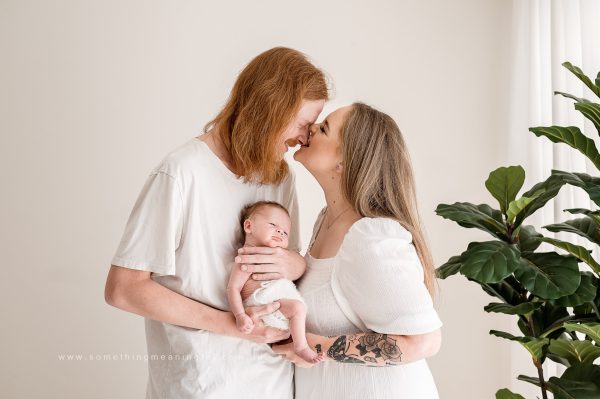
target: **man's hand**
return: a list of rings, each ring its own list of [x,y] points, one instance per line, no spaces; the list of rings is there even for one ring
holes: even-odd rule
[[[273,248],[269,247],[243,247],[238,250],[238,255],[235,259],[236,264],[240,264],[241,270],[252,273],[252,280],[271,280],[283,278],[294,280],[298,279],[304,272],[306,268],[306,263],[304,258],[297,252],[278,247]]]
[[[275,328],[266,326],[260,317],[264,315],[269,314],[279,309],[281,303],[277,302],[273,302],[268,304],[260,306],[252,306],[245,308],[245,312],[252,320],[254,327],[250,333],[243,334],[242,338],[248,339],[257,343],[274,343],[286,339],[290,337],[290,330],[282,330]]]

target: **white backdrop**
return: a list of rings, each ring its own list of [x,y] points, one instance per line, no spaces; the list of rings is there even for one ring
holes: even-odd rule
[[[14,398],[44,397],[77,398],[141,398],[145,390],[147,364],[134,358],[146,353],[142,318],[107,306],[102,298],[106,273],[128,215],[148,172],[167,152],[198,133],[224,102],[237,74],[254,55],[278,44],[301,49],[332,76],[336,91],[323,116],[340,105],[362,99],[395,117],[409,144],[416,174],[420,208],[437,265],[464,250],[469,241],[485,239],[485,234],[459,227],[433,214],[437,204],[461,201],[492,203],[483,185],[490,171],[503,164],[507,127],[511,3],[503,0],[345,1],[179,1],[0,0],[0,130],[3,143],[0,147],[2,246],[0,396]],[[483,291],[459,276],[441,282],[439,312],[443,323],[443,347],[437,356],[428,360],[442,398],[488,398],[515,378],[510,369],[509,343],[488,335],[490,329],[507,330],[510,319],[482,311],[489,299]],[[318,188],[305,172],[296,167],[298,175],[304,244],[308,240],[314,217],[324,203]],[[60,360],[62,356],[81,355],[82,360]]]

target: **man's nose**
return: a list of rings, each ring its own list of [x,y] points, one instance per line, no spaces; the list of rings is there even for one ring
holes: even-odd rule
[[[309,130],[309,128],[308,126],[304,128],[300,128],[298,138],[300,138],[305,144],[311,134]]]

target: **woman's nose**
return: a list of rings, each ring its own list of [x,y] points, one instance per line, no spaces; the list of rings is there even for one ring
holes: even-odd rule
[[[315,134],[319,126],[318,124],[311,124],[309,128],[309,135],[311,136]]]

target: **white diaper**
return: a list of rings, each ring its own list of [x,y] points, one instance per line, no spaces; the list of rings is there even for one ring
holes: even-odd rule
[[[255,306],[264,305],[282,299],[291,299],[298,300],[305,303],[295,285],[290,279],[283,279],[271,280],[261,282],[261,287],[256,290],[243,302],[244,306]],[[274,312],[260,317],[265,325],[284,330],[289,330],[289,322],[282,312],[278,310]]]

